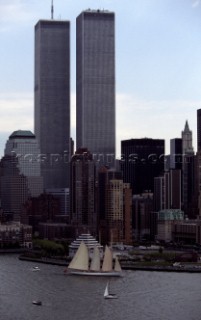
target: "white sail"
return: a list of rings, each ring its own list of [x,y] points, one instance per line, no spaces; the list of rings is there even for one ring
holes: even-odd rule
[[[109,283],[107,283],[104,293],[104,297],[107,297],[109,294],[109,289],[108,291]]]
[[[102,271],[106,272],[111,271],[112,271],[112,267],[113,257],[112,253],[108,246],[106,245],[104,257],[102,267]]]
[[[121,266],[119,262],[117,255],[115,258],[115,262],[114,271],[121,272],[122,271]]]
[[[91,263],[90,268],[91,271],[100,271],[100,252],[98,247],[96,246],[95,245],[94,249]]]
[[[88,266],[89,258],[88,249],[84,242],[82,241],[78,249],[68,267],[69,269],[84,270],[88,270]]]

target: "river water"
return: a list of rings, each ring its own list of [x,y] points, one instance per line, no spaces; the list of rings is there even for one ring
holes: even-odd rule
[[[201,317],[201,274],[136,271],[123,271],[123,277],[110,279],[110,285],[111,291],[117,295],[118,299],[106,300],[103,297],[104,290],[107,282],[107,278],[94,278],[64,275],[63,271],[64,267],[40,264],[40,271],[32,273],[31,268],[36,265],[32,262],[20,261],[17,255],[0,255],[0,319],[5,320],[120,320],[173,320],[199,320]],[[32,300],[42,300],[42,306],[33,305]]]

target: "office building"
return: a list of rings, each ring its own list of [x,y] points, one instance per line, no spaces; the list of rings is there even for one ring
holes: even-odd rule
[[[163,174],[162,176],[156,177],[154,179],[154,194],[153,199],[154,205],[153,203],[154,211],[155,212],[157,212],[161,210],[165,209],[165,202],[166,204],[165,195],[166,195],[165,188],[165,178]]]
[[[109,228],[109,243],[117,243],[132,244],[132,231],[131,227],[132,215],[132,191],[129,183],[124,183],[122,179],[110,179],[108,183],[106,191],[107,192],[106,205],[106,218],[107,224]]]
[[[43,191],[43,179],[41,175],[40,164],[40,151],[38,143],[34,134],[31,131],[19,130],[15,131],[10,135],[5,148],[5,154],[1,161],[1,190],[2,206],[4,210],[12,212],[16,214],[20,214],[22,210],[22,206],[29,197],[38,197]]]
[[[182,169],[182,139],[180,138],[175,138],[170,140],[170,169]]]
[[[76,28],[76,96],[76,129],[77,149],[85,147],[92,153],[94,160],[101,164],[106,164],[113,168],[115,156],[115,24],[115,17],[114,13],[103,10],[88,10],[83,12],[77,17]]]
[[[199,217],[201,217],[201,109],[198,109],[197,112],[197,147],[196,164],[197,179],[196,184],[196,190],[198,201],[198,209]]]
[[[201,151],[201,109],[198,109],[197,112],[197,151]]]
[[[125,183],[130,183],[133,194],[140,194],[146,192],[153,192],[154,186],[154,178],[163,174],[164,170],[164,160],[165,162],[164,152],[165,142],[161,139],[156,139],[144,138],[142,139],[134,139],[126,140],[121,142],[121,151],[122,157],[121,166],[123,174],[123,179]]]
[[[97,229],[97,218],[95,202],[95,184],[96,170],[95,163],[90,152],[86,148],[82,148],[77,150],[71,160],[71,202],[71,222],[77,229],[78,234],[89,231],[91,234],[96,235]]]
[[[164,209],[181,209],[181,170],[177,169],[173,170],[171,170],[167,172],[164,173]]]
[[[154,178],[154,211],[157,212],[164,209],[181,209],[181,172],[182,171],[174,169],[176,170],[170,170],[165,172],[163,176],[157,177]]]
[[[34,89],[35,97],[35,133],[40,145],[41,153],[41,162],[42,174],[44,178],[44,185],[45,189],[64,188],[68,187],[69,183],[69,177],[68,170],[69,166],[70,144],[70,25],[69,21],[41,20],[35,25],[35,85]]]
[[[156,232],[153,232],[152,227],[156,225],[155,219],[155,215],[153,211],[153,193],[141,193],[143,194],[133,195],[132,204],[133,208],[132,209],[132,224],[134,240],[140,241],[143,240],[154,240]]]
[[[46,193],[49,194],[53,195],[55,198],[59,200],[60,208],[60,214],[66,216],[68,222],[70,218],[70,192],[69,188],[60,189],[56,188],[58,189],[46,189]]]
[[[189,128],[188,121],[186,121],[184,129],[182,132],[182,152],[183,156],[182,169],[182,195],[183,209],[186,215],[190,218],[195,218],[196,213],[194,213],[195,211],[195,206],[198,206],[195,204],[196,188],[195,182],[196,170],[196,161],[192,144],[192,132]]]
[[[158,213],[157,226],[157,238],[158,240],[168,242],[173,241],[173,232],[175,223],[184,221],[184,214],[182,210],[178,209],[164,209],[166,210],[162,210]]]
[[[98,233],[101,240],[101,243],[105,244],[110,243],[117,243],[132,244],[132,227],[131,223],[132,217],[132,191],[129,184],[123,182],[122,173],[113,169],[109,169],[103,165],[98,172],[97,194],[97,198],[98,228]]]

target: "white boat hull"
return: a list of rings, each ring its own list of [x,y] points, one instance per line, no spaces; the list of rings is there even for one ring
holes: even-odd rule
[[[95,276],[112,277],[119,277],[123,275],[119,272],[112,271],[110,272],[104,272],[88,271],[76,270],[72,270],[68,269],[67,273],[73,275],[91,276]]]
[[[117,297],[118,296],[114,295],[109,294],[109,295],[103,297],[106,299],[117,299]]]

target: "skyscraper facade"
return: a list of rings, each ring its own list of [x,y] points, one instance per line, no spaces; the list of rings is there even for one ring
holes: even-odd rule
[[[197,190],[196,191],[198,196],[198,200],[199,216],[201,216],[201,109],[198,109],[197,112],[197,154],[196,156],[197,160],[196,167],[197,177],[196,186]]]
[[[195,163],[195,157],[192,142],[192,132],[189,128],[188,121],[186,121],[184,129],[182,132],[182,152],[183,156],[182,167],[182,197],[183,205],[182,209],[183,209],[185,214],[187,214],[189,218],[193,218],[192,210],[194,197],[195,193],[195,172],[196,168]]]
[[[19,130],[15,131],[10,135],[5,148],[5,154],[1,161],[0,184],[2,204],[3,209],[7,211],[13,212],[15,214],[20,214],[22,210],[22,206],[29,197],[36,197],[43,193],[43,179],[41,176],[39,157],[40,157],[40,151],[38,143],[34,134],[29,131]]]
[[[180,138],[175,138],[170,140],[170,168],[173,169],[182,169],[182,139]]]
[[[201,151],[201,109],[198,109],[197,112],[197,151]]]
[[[45,20],[40,20],[35,27],[35,86],[34,90],[35,96],[35,133],[40,145],[42,155],[41,160],[42,174],[44,178],[44,184],[45,188],[64,188],[69,186],[68,174],[70,147],[70,23],[67,21]]]
[[[115,17],[114,13],[102,10],[88,10],[83,12],[77,17],[76,26],[76,99],[76,132],[77,148],[86,147],[100,163],[108,164],[112,167],[115,156],[115,24]]]
[[[123,184],[122,173],[113,169],[109,169],[103,165],[98,172],[97,195],[97,202],[98,224],[98,233],[102,243],[105,244],[111,242],[118,243],[122,242],[129,245],[132,241],[131,217],[132,213],[132,191],[130,188],[130,184],[124,182]]]
[[[121,142],[121,151],[122,157],[121,166],[123,174],[123,179],[125,183],[130,183],[132,190],[133,194],[140,194],[146,192],[153,192],[154,188],[154,178],[163,174],[165,157],[164,156],[165,146],[165,142],[161,139],[157,139],[143,138],[141,139],[134,139],[126,140]]]
[[[97,218],[95,201],[96,197],[95,192],[95,171],[96,173],[95,163],[90,152],[86,148],[82,148],[77,150],[71,160],[71,216],[71,220],[72,224],[76,227],[78,233],[84,232],[86,233],[88,231],[94,235],[96,235],[97,227]]]

